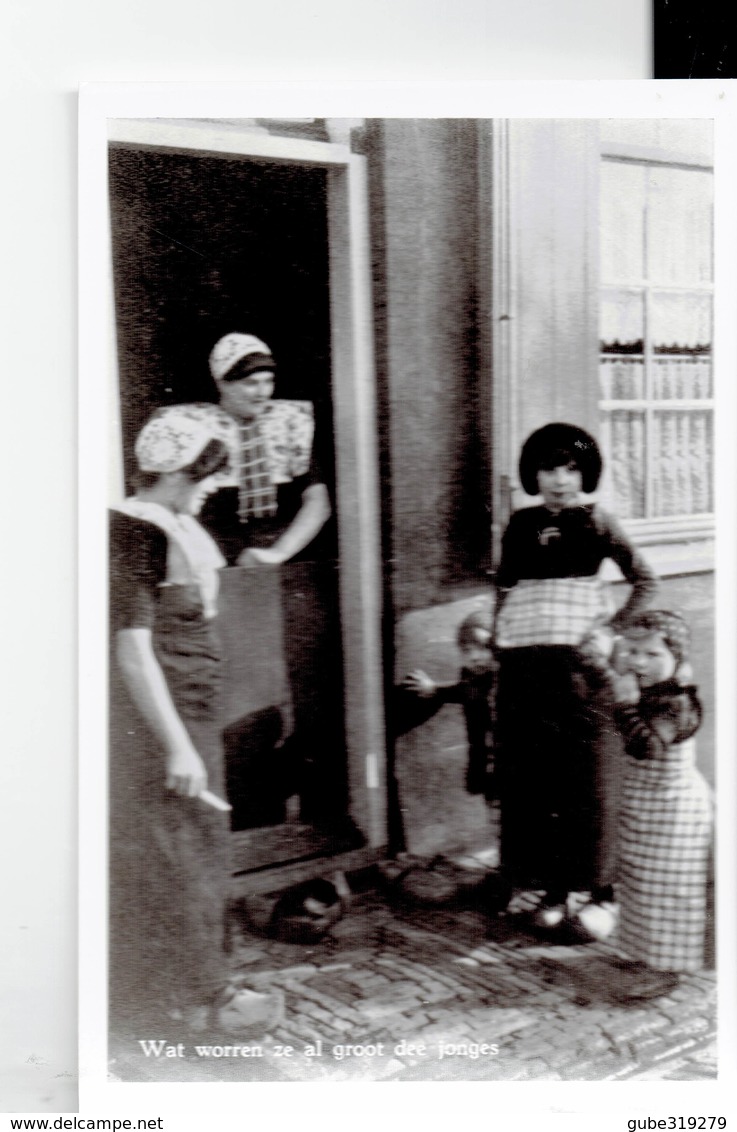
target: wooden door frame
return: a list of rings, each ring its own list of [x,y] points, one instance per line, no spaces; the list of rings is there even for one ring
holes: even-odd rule
[[[387,840],[387,803],[381,624],[382,591],[369,224],[366,158],[352,153],[348,145],[272,135],[261,127],[200,120],[108,118],[108,142],[138,148],[318,167],[327,169],[331,347],[336,469],[336,495],[340,564],[340,608],[345,687],[345,718],[350,814],[372,849],[383,848]],[[122,465],[119,438],[112,479]],[[114,328],[112,281],[108,299],[111,324]],[[117,360],[113,346],[112,370],[117,383]],[[111,397],[113,414],[120,399]]]
[[[489,417],[491,424],[490,496],[492,503],[491,543],[493,568],[500,562],[502,534],[511,515],[516,439],[518,431],[516,393],[519,378],[516,348],[516,331],[518,319],[515,237],[510,162],[509,120],[494,119],[479,130],[478,147],[479,202],[478,224],[480,253],[478,286],[482,316],[480,322],[480,363],[488,379]]]

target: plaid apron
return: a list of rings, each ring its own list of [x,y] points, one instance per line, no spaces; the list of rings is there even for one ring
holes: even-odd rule
[[[522,579],[507,593],[496,623],[496,645],[500,648],[515,648],[539,645],[558,645],[577,646],[596,623],[610,620],[613,610],[608,591],[598,576],[531,579]]]
[[[239,474],[239,504],[238,513],[240,519],[259,518],[274,516],[277,512],[277,494],[276,487],[272,481],[271,471],[266,448],[258,420],[240,423]]]
[[[618,897],[621,907],[619,943],[628,954],[656,969],[676,971],[698,971],[704,963],[707,866],[712,834],[712,805],[708,785],[694,766],[695,746],[693,738],[667,748],[661,758],[638,761],[628,757],[624,784],[621,816]]]

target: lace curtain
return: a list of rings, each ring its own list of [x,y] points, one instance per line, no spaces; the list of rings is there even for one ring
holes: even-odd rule
[[[706,513],[712,510],[712,297],[711,293],[712,247],[711,176],[707,171],[605,160],[602,167],[601,216],[602,278],[599,381],[601,437],[608,469],[604,493],[621,518],[649,518]]]

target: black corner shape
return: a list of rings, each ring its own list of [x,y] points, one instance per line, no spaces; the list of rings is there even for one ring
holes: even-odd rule
[[[737,78],[737,64],[733,15],[729,15],[732,7],[721,0],[702,0],[701,4],[690,0],[653,0],[653,75],[655,79],[680,79]]]

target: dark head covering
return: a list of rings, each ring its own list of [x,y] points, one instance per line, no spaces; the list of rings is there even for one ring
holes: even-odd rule
[[[232,332],[218,340],[210,353],[209,364],[212,377],[217,381],[228,381],[239,380],[256,371],[268,371],[275,372],[276,366],[269,347],[254,335]]]
[[[556,422],[544,426],[532,433],[524,443],[519,461],[519,473],[522,486],[527,494],[536,496],[539,492],[537,475],[540,470],[548,470],[572,462],[576,464],[582,475],[582,490],[589,494],[596,489],[602,470],[602,459],[597,443],[591,435],[581,428],[565,423]]]
[[[631,631],[645,634],[656,633],[661,636],[666,646],[680,664],[687,660],[690,643],[690,634],[688,625],[681,615],[672,611],[658,610],[646,610],[634,616],[624,630],[626,635]]]

